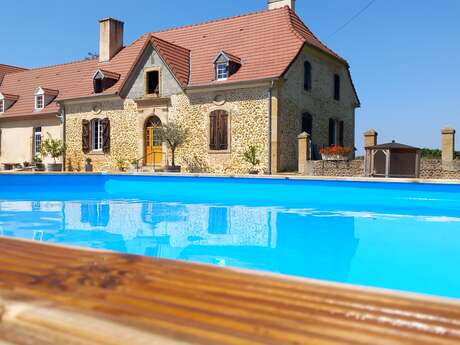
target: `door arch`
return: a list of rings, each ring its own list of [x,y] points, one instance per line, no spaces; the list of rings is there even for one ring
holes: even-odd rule
[[[144,164],[147,165],[157,165],[162,163],[163,149],[162,141],[159,134],[159,129],[162,125],[161,120],[157,116],[153,115],[146,120],[144,128],[144,157],[145,155]]]

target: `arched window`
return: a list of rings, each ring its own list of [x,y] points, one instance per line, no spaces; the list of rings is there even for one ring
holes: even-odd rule
[[[307,91],[311,90],[312,86],[312,67],[310,63],[311,62],[305,61],[304,64],[304,89]]]
[[[228,122],[229,118],[227,112],[223,110],[215,110],[209,115],[210,119],[209,128],[210,132],[209,139],[210,141],[209,146],[210,150],[228,150]]]
[[[309,113],[305,113],[303,114],[302,115],[302,126],[301,131],[302,133],[305,132],[312,136],[313,124],[313,118],[311,114]]]
[[[340,76],[337,74],[335,74],[334,77],[334,100],[340,100],[341,83]]]

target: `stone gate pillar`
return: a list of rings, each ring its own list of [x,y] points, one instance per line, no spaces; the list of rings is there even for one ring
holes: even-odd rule
[[[309,172],[308,165],[308,161],[312,158],[310,157],[311,147],[311,143],[310,136],[308,133],[304,132],[297,137],[298,141],[298,170],[299,174],[305,175]]]
[[[454,160],[455,158],[455,133],[456,133],[455,129],[451,128],[445,128],[443,129],[442,130],[442,161],[445,162],[449,162]]]
[[[366,149],[367,147],[376,146],[377,144],[378,133],[373,129],[370,129],[364,133],[364,141],[365,159],[364,166],[365,172],[365,176],[372,176],[373,171],[373,167],[372,159],[373,159],[371,150]]]
[[[378,134],[374,129],[370,129],[364,133],[364,148],[377,145],[377,140]]]

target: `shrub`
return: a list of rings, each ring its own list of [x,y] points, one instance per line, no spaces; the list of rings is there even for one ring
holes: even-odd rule
[[[320,149],[320,153],[324,155],[333,155],[346,156],[350,155],[353,151],[353,148],[351,147],[345,147],[337,145],[331,145],[333,146],[325,147]]]
[[[244,153],[244,160],[252,165],[253,168],[260,164],[260,160],[257,157],[257,147],[254,145],[252,145],[248,147],[248,148]]]

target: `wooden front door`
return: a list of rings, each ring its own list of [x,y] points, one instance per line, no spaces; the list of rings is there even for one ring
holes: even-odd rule
[[[146,145],[145,154],[145,165],[157,165],[161,164],[162,160],[162,142],[159,133],[158,127],[146,127],[145,136],[145,147]]]

